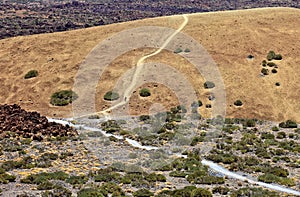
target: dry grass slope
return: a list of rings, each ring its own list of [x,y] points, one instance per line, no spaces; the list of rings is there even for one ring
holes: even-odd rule
[[[226,87],[227,99],[227,116],[232,117],[242,117],[274,120],[279,121],[289,119],[293,119],[300,122],[300,87],[300,79],[297,68],[300,63],[299,51],[300,43],[299,39],[300,33],[300,10],[289,8],[267,8],[249,10],[194,14],[188,16],[190,21],[182,31],[191,36],[203,45],[218,65]],[[75,76],[80,64],[91,50],[104,39],[123,30],[146,25],[152,25],[168,27],[176,29],[182,22],[183,18],[179,16],[171,16],[130,22],[59,33],[36,35],[0,40],[0,74],[1,90],[0,103],[19,103],[24,109],[36,110],[43,114],[48,116],[67,117],[72,116],[72,106],[56,107],[49,104],[51,94],[57,90],[68,89],[72,88]],[[113,87],[116,81],[122,74],[135,65],[139,58],[153,50],[154,49],[142,49],[138,51],[131,51],[115,59],[106,71],[97,88],[97,109],[101,110],[110,104],[102,99],[104,94]],[[199,97],[205,105],[210,102],[207,98],[208,92],[201,87],[205,79],[191,71],[192,65],[181,57],[166,51],[146,60],[148,62],[157,61],[173,66],[187,76],[198,92]],[[159,102],[167,108],[178,103],[173,99],[172,94],[165,86],[162,91],[153,90],[153,96],[147,100],[139,98],[138,94],[133,94],[129,104],[132,115],[146,112],[151,104]],[[259,76],[261,68],[260,64],[270,49],[283,55],[283,60],[279,64],[278,73],[264,77]],[[25,80],[24,75],[31,69],[39,70],[39,77]],[[238,99],[243,100],[243,107],[234,107],[233,102]],[[245,58],[250,54],[254,55],[254,59],[250,61]],[[202,109],[202,113],[209,114],[209,110]],[[276,87],[274,82],[280,82],[281,86]],[[145,83],[151,90],[153,85]]]

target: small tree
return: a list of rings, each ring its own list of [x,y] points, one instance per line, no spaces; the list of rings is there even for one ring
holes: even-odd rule
[[[141,89],[139,93],[141,97],[147,97],[151,95],[150,90],[146,88],[142,88],[144,89]]]

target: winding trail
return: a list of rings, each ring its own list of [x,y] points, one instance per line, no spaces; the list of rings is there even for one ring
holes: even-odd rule
[[[245,177],[241,175],[234,172],[228,170],[220,165],[202,158],[201,162],[202,164],[207,166],[215,171],[232,178],[237,179],[243,181],[247,181],[252,184],[257,185],[281,192],[292,194],[298,196],[300,196],[300,191],[295,190],[279,185],[275,184],[271,184],[253,180],[251,177]],[[118,139],[123,139],[129,143],[132,146],[136,148],[147,150],[155,150],[159,149],[158,147],[150,146],[144,146],[140,144],[140,143],[134,140],[120,136],[106,133],[106,132],[101,129],[97,128],[89,127],[82,125],[75,125],[67,121],[49,118],[48,117],[48,121],[52,122],[56,122],[62,124],[71,126],[78,129],[82,128],[91,131],[96,131],[101,132],[104,136],[108,137],[113,136],[117,138]],[[173,154],[178,156],[179,157],[186,157],[186,155],[175,154]]]
[[[129,98],[133,90],[136,83],[137,77],[140,73],[143,68],[143,64],[146,59],[156,55],[160,53],[170,42],[187,24],[189,20],[186,15],[182,15],[184,19],[184,21],[176,31],[171,35],[168,38],[160,48],[154,52],[150,54],[144,56],[140,58],[136,65],[135,71],[130,85],[125,91],[123,96],[122,101],[111,107],[105,110],[81,116],[82,117],[86,117],[91,115],[102,114],[104,115],[105,119],[109,118],[109,112],[114,109],[127,103],[129,100],[124,98]],[[280,185],[270,184],[253,180],[251,179],[230,171],[223,167],[211,161],[205,160],[207,159],[202,159],[201,163],[209,167],[217,172],[221,173],[229,177],[243,181],[247,181],[250,183],[255,184],[274,190],[295,195],[300,196],[300,192]],[[82,125],[75,125],[67,121],[48,118],[49,121],[71,126],[78,129],[81,128],[92,131],[96,131],[101,132],[104,136],[108,137],[113,136],[119,139],[123,139],[128,142],[132,146],[140,149],[149,150],[155,150],[159,149],[158,147],[148,146],[143,146],[138,142],[134,140],[120,136],[111,134],[107,134],[106,132],[101,129],[97,128],[89,127]],[[178,156],[185,157],[185,155],[176,155]],[[79,118],[81,117],[76,117]]]
[[[103,114],[105,118],[108,118],[109,116],[109,112],[112,110],[125,104],[130,100],[125,98],[130,98],[131,93],[133,90],[135,86],[137,81],[137,77],[138,77],[140,73],[143,68],[143,64],[146,59],[156,55],[160,53],[172,40],[178,33],[182,31],[182,30],[187,24],[189,20],[187,16],[186,15],[182,15],[184,19],[184,21],[177,30],[174,31],[167,39],[159,49],[152,53],[144,56],[139,59],[136,65],[132,80],[131,81],[130,85],[128,87],[125,91],[123,97],[120,102],[116,104],[105,110],[89,114],[84,115],[76,118],[80,118],[85,117],[92,115],[98,115]]]

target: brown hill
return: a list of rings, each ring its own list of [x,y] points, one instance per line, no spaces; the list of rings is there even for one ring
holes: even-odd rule
[[[297,67],[300,63],[300,59],[298,55],[300,44],[299,38],[300,34],[300,10],[289,8],[268,8],[249,10],[194,14],[188,16],[189,20],[182,33],[190,35],[204,47],[212,57],[219,67],[226,89],[226,104],[227,116],[266,119],[279,121],[289,119],[293,119],[300,122],[300,94],[299,90],[300,78],[297,72]],[[74,78],[82,62],[92,49],[103,40],[123,30],[144,26],[159,26],[177,29],[183,21],[183,16],[174,16],[149,19],[66,32],[20,37],[0,40],[0,66],[1,70],[0,79],[2,85],[1,90],[0,103],[17,103],[26,109],[39,111],[43,115],[51,116],[68,117],[72,116],[72,106],[58,107],[49,104],[51,94],[58,90],[72,89],[74,82]],[[152,48],[142,48],[138,50],[134,50],[120,56],[114,60],[104,72],[96,90],[96,107],[98,111],[104,109],[111,104],[102,99],[105,93],[113,88],[117,80],[127,71],[134,66],[141,57],[156,50]],[[209,92],[203,88],[204,79],[198,74],[192,70],[193,66],[181,56],[165,50],[160,53],[147,59],[146,62],[158,62],[171,65],[186,76],[197,92],[199,98],[205,104],[212,102],[207,99]],[[163,85],[145,84],[154,94],[148,99],[140,98],[136,92],[130,99],[130,110],[133,115],[147,112],[152,103],[159,103],[168,108],[178,104],[174,93]],[[276,61],[278,68],[278,73],[262,77],[260,75],[262,61],[270,50],[282,54],[284,60]],[[39,73],[38,77],[25,80],[24,75],[31,69],[36,69]],[[210,109],[201,106],[200,110],[202,114],[210,115]],[[238,99],[243,101],[243,107],[236,107],[232,104]],[[249,54],[254,56],[253,60],[246,59]],[[275,82],[280,82],[280,86],[275,86]]]

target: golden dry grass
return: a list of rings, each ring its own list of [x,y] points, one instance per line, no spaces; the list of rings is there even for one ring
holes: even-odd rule
[[[300,79],[297,72],[297,67],[300,63],[299,52],[300,43],[299,39],[300,33],[300,10],[289,8],[267,8],[238,11],[194,14],[188,15],[189,21],[183,32],[189,35],[199,42],[208,52],[218,65],[225,84],[227,97],[227,116],[265,119],[279,121],[289,119],[293,119],[300,122],[300,93],[299,89]],[[50,116],[65,117],[71,116],[71,106],[61,107],[56,107],[49,104],[51,94],[58,90],[71,89],[74,82],[74,77],[82,61],[95,46],[104,39],[123,30],[148,25],[162,26],[176,29],[183,21],[182,16],[171,16],[130,22],[59,33],[35,35],[0,40],[1,95],[0,103],[17,103],[28,110],[36,110],[45,115]],[[96,98],[98,111],[108,107],[109,103],[102,99],[105,92],[111,89],[122,74],[135,65],[139,58],[154,50],[147,48],[129,52],[115,59],[104,73],[98,85]],[[200,99],[206,104],[210,102],[207,98],[208,91],[203,89],[203,78],[193,71],[193,66],[180,56],[166,51],[146,60],[146,62],[155,61],[171,65],[185,75],[193,85]],[[133,94],[129,104],[131,113],[136,114],[147,112],[151,104],[159,102],[167,108],[178,103],[172,96],[172,92],[165,87],[159,93],[149,84],[144,84],[150,86],[154,94],[148,100],[139,98],[137,93]],[[278,62],[279,66],[278,73],[264,77],[260,77],[261,63],[270,49],[283,55],[283,60]],[[39,70],[39,76],[28,80],[23,79],[24,75],[31,69]],[[233,102],[240,98],[244,103],[243,107],[234,107]],[[254,60],[249,61],[246,57],[250,54],[255,55]],[[201,112],[209,115],[209,110],[202,107]],[[280,87],[275,87],[275,82],[280,82]]]

